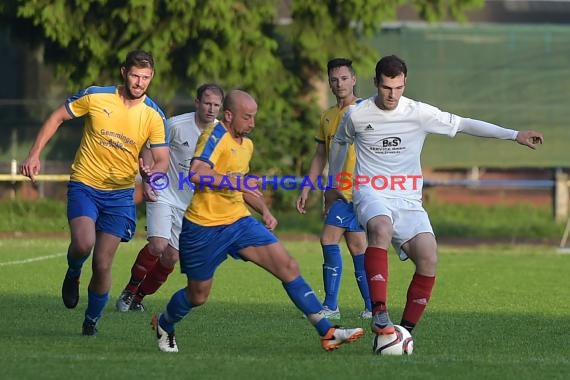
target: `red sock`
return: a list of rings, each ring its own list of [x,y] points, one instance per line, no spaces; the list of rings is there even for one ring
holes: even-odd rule
[[[382,248],[372,247],[367,247],[365,254],[364,263],[373,309],[373,314],[386,310],[388,274],[388,263],[387,250]]]
[[[419,322],[430,299],[435,282],[435,277],[420,275],[422,274],[415,273],[408,289],[407,296],[407,300],[402,319],[402,324],[405,325],[409,324],[412,328]]]
[[[148,244],[143,247],[139,253],[135,262],[132,267],[131,272],[131,277],[129,283],[126,288],[129,291],[134,294],[137,292],[139,286],[146,276],[148,272],[152,270],[155,267],[159,257],[155,256],[151,254],[149,248]]]
[[[170,268],[165,267],[160,261],[154,267],[148,274],[140,286],[137,296],[139,298],[139,302],[145,295],[149,295],[155,293],[166,280],[168,278],[169,274],[173,272],[174,267]]]

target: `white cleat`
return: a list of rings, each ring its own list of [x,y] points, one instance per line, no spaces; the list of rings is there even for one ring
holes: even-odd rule
[[[331,351],[336,349],[342,345],[342,344],[354,342],[364,335],[364,332],[362,328],[347,329],[336,326],[331,328],[330,328],[326,335],[321,338],[321,342],[322,348],[327,351]]]
[[[116,309],[120,312],[128,312],[129,310],[134,297],[134,294],[127,290],[123,290],[116,302]]]
[[[159,323],[159,319],[160,315],[154,315],[152,319],[151,324],[156,333],[157,342],[159,350],[163,352],[167,352],[174,353],[178,352],[178,347],[176,341],[174,332],[172,333],[168,333],[160,327]]]
[[[372,319],[372,312],[370,310],[366,309],[359,313],[359,317],[362,319]]]
[[[325,317],[330,320],[340,320],[341,318],[340,312],[338,307],[334,310],[330,309],[328,306],[324,306],[321,312],[321,314]]]

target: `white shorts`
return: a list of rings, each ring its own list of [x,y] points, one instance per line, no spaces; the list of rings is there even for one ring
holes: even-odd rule
[[[374,217],[383,215],[388,217],[392,220],[393,230],[392,244],[399,256],[401,260],[405,260],[409,257],[402,249],[402,245],[420,233],[429,233],[434,234],[429,218],[420,201],[415,201],[399,198],[389,198],[355,191],[353,195],[356,212],[360,223],[365,229],[367,226],[367,222]]]
[[[157,202],[146,202],[147,232],[147,240],[153,237],[159,237],[167,239],[169,241],[169,245],[178,250],[179,248],[179,237],[181,230],[182,222],[185,210],[183,210],[165,203]]]

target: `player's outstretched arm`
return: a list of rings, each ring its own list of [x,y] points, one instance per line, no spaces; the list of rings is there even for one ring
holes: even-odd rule
[[[532,149],[536,149],[536,146],[543,143],[544,139],[541,133],[534,131],[516,131],[511,129],[507,129],[491,123],[475,119],[466,118],[462,118],[458,127],[458,131],[475,136],[502,139],[507,139],[514,140],[518,143],[526,146]]]

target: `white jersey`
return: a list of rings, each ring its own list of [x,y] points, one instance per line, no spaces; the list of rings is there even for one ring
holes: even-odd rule
[[[392,198],[403,198],[411,200],[421,200],[423,181],[420,159],[421,153],[426,136],[430,133],[441,134],[454,137],[462,118],[429,105],[402,96],[396,109],[388,111],[382,110],[375,104],[375,97],[371,97],[349,109],[335,137],[337,141],[354,144],[356,153],[356,164],[352,183],[359,178],[360,185],[353,184],[353,193],[361,192],[359,198],[371,193]]]
[[[162,190],[156,191],[158,196],[157,202],[166,203],[183,211],[186,209],[192,198],[193,194],[192,188],[182,180],[188,176],[190,167],[190,163],[194,155],[197,142],[201,132],[196,123],[195,118],[195,112],[170,117],[167,121],[169,133],[170,162],[167,174],[170,183]]]

